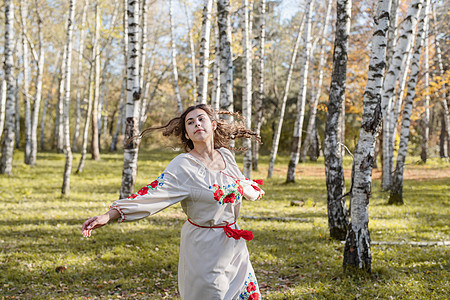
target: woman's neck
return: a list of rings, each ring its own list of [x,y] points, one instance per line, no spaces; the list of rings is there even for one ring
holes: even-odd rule
[[[214,153],[215,152],[214,145],[213,143],[196,143],[194,146],[193,152],[202,157],[208,157],[212,159],[213,159]]]

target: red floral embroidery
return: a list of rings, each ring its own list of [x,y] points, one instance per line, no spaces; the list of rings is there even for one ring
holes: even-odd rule
[[[256,287],[255,283],[251,282],[250,282],[247,287],[247,290],[250,294],[252,291],[256,291]]]
[[[238,184],[238,189],[237,187],[238,194],[239,192],[241,196],[242,196],[244,192],[243,193],[243,188],[240,184],[240,181],[235,182]]]
[[[256,179],[258,180],[253,180],[254,182],[260,185],[263,185],[263,180],[261,179]]]
[[[258,293],[254,293],[250,295],[248,299],[251,300],[259,300],[259,295]]]
[[[142,188],[137,192],[139,195],[144,195],[148,193],[149,188],[146,186]]]
[[[137,197],[139,195],[137,194],[132,194],[132,195],[127,198],[129,198],[133,199]]]
[[[220,200],[224,193],[222,189],[218,189],[214,194],[214,198],[216,201],[220,201]]]
[[[234,193],[231,193],[227,195],[224,199],[224,203],[234,203],[236,196]]]
[[[159,182],[156,180],[151,183],[150,182],[150,186],[153,188],[156,188],[158,186]]]
[[[261,188],[258,187],[260,186],[254,185],[252,183],[252,187],[257,191],[261,191]]]

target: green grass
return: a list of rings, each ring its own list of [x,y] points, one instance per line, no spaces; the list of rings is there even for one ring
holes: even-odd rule
[[[180,231],[185,218],[178,204],[152,217],[134,223],[112,224],[93,233],[93,237],[86,239],[81,237],[81,225],[84,220],[93,215],[105,212],[111,203],[118,198],[123,160],[122,154],[102,154],[102,160],[98,162],[88,160],[83,175],[72,175],[70,196],[60,197],[64,159],[62,154],[44,153],[38,154],[38,166],[32,167],[23,164],[23,153],[15,153],[12,177],[0,175],[0,294],[3,299],[86,299],[103,298],[178,299],[177,286],[177,269]],[[279,157],[273,179],[265,179],[266,196],[260,202],[245,202],[241,215],[300,218],[306,220],[288,222],[241,219],[240,226],[254,231],[254,240],[247,243],[264,299],[450,299],[448,284],[450,274],[449,259],[450,246],[415,247],[408,245],[372,245],[372,274],[350,274],[344,272],[342,266],[343,244],[330,239],[327,226],[325,180],[322,162],[299,164],[296,184],[284,184],[288,157]],[[405,206],[386,206],[388,194],[381,191],[379,180],[374,181],[370,209],[370,227],[372,241],[450,241],[449,223],[450,163],[439,159],[432,159],[424,165],[416,163],[417,158],[410,158],[407,167],[412,179],[406,179],[404,187]],[[140,154],[137,187],[145,184],[157,177],[176,153],[149,151]],[[261,170],[251,177],[266,178],[268,157],[261,158]],[[303,207],[289,205],[292,200],[304,200]],[[74,163],[75,170],[80,156],[76,153]],[[345,160],[346,169],[351,167],[351,160]]]

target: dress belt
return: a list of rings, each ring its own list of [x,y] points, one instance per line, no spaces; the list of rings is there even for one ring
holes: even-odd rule
[[[232,223],[227,223],[226,225],[220,226],[202,226],[197,224],[193,222],[188,218],[187,220],[193,225],[200,228],[223,228],[225,233],[228,238],[233,238],[237,240],[241,238],[245,239],[245,240],[249,241],[253,239],[253,235],[252,231],[246,230],[234,229],[230,227],[235,224],[236,224],[236,220]]]

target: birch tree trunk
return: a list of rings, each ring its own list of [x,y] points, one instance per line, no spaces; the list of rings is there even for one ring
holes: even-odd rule
[[[80,38],[78,50],[77,80],[76,104],[75,126],[73,140],[73,151],[76,152],[78,151],[78,143],[80,126],[81,116],[82,87],[81,83],[83,67],[83,59],[84,43],[86,35],[86,31],[85,29],[86,25],[86,21],[87,9],[89,5],[89,0],[85,0],[82,12],[81,22],[80,29]]]
[[[99,143],[98,117],[98,109],[100,90],[100,53],[99,49],[100,45],[100,17],[98,3],[95,6],[95,39],[93,47],[94,51],[94,61],[91,62],[94,64],[94,93],[92,111],[91,140],[91,155],[93,160],[100,160]],[[138,51],[141,49],[137,49]]]
[[[423,128],[422,135],[421,160],[426,163],[428,155],[429,128],[430,112],[430,100],[429,77],[429,37],[428,39],[429,33],[429,23],[428,21],[430,16],[426,16],[427,21],[425,25],[424,32],[425,30],[424,37],[424,52],[425,50],[424,57],[424,71],[425,83],[424,81],[425,89],[424,114],[422,120],[421,119]],[[429,14],[429,6],[427,3],[426,13]]]
[[[24,101],[24,108],[25,116],[24,114],[25,128],[25,143],[24,160],[25,164],[30,164],[31,146],[31,114],[30,91],[30,66],[29,51],[27,39],[27,24],[26,20],[28,13],[28,6],[24,0],[20,0],[20,10],[22,30],[22,44],[23,66],[23,85],[22,89]]]
[[[428,19],[429,0],[427,0],[421,12],[421,18],[418,26],[419,30],[415,43],[414,52],[411,63],[411,68],[407,87],[408,91],[405,98],[402,116],[402,120],[400,140],[396,164],[396,168],[393,177],[393,182],[388,203],[389,204],[404,204],[402,192],[403,192],[403,177],[405,160],[407,153],[407,145],[409,140],[410,124],[410,119],[415,95],[415,91],[418,79],[418,75],[420,70],[419,66],[422,46],[423,46],[423,41],[425,37],[425,30],[427,25]]]
[[[134,192],[134,186],[136,178],[139,141],[136,139],[126,144],[129,139],[139,134],[139,102],[141,95],[141,89],[139,85],[139,72],[138,68],[139,64],[139,39],[138,35],[139,27],[139,1],[135,0],[128,0],[127,12],[128,16],[128,35],[127,78],[127,92],[126,115],[126,127],[124,143],[124,163],[121,188],[120,191],[120,199],[125,198]]]
[[[15,96],[15,103],[16,101],[15,108],[16,111],[15,116],[15,124],[16,122],[15,131],[15,137],[16,141],[15,146],[18,150],[20,147],[20,139],[21,133],[20,135],[21,130],[20,117],[20,98],[19,94],[20,88],[19,80],[19,76],[16,75],[15,78],[16,85]]]
[[[144,86],[144,76],[145,70],[147,50],[147,33],[148,21],[147,4],[147,0],[141,0],[141,10],[140,8],[141,14],[141,27],[140,25],[141,31],[141,39],[140,44],[141,50],[140,50],[139,71],[139,79],[140,81],[139,86],[142,87]],[[141,100],[141,105],[139,109],[140,111],[144,108],[142,106],[142,102]]]
[[[350,204],[350,214],[351,222],[349,225],[345,244],[343,266],[346,268],[362,269],[370,272],[372,260],[371,255],[370,234],[368,226],[369,219],[368,210],[371,187],[371,180],[374,158],[374,147],[376,135],[382,121],[381,104],[381,95],[386,62],[386,55],[387,33],[389,26],[389,16],[391,0],[379,0],[374,20],[374,27],[367,82],[363,102],[363,111],[361,127],[358,143],[355,150],[355,155],[352,170],[352,186]]]
[[[348,42],[350,30],[351,6],[351,1],[347,0],[341,0],[337,2],[336,14],[337,13],[333,60],[333,67],[330,88],[324,142],[324,158],[326,178],[327,194],[327,202],[328,224],[330,235],[333,239],[344,240],[347,233],[348,223],[346,205],[344,196],[345,192],[345,185],[342,153],[338,144],[340,132],[339,121],[342,108],[342,104],[345,100],[346,81]]]
[[[271,153],[270,158],[268,173],[268,178],[272,178],[273,174],[273,170],[278,150],[280,135],[281,137],[281,132],[285,111],[286,104],[289,91],[291,78],[293,69],[295,65],[296,57],[302,34],[304,25],[304,14],[297,34],[296,42],[292,54],[290,63],[286,82],[283,96],[280,109],[280,114],[278,119],[278,123],[274,134]]]
[[[390,23],[388,32],[387,47],[386,51],[387,55],[387,64],[386,68],[389,69],[389,64],[391,59],[395,56],[395,52],[394,52],[397,42],[398,35],[397,37],[398,30],[397,32],[398,24],[398,12],[399,0],[392,0],[390,12]]]
[[[198,91],[197,87],[196,68],[196,58],[194,42],[192,25],[189,17],[186,2],[185,0],[184,5],[185,9],[187,26],[189,39],[189,45],[191,57],[191,72],[192,90],[193,102],[196,103],[198,102],[197,97]],[[146,87],[145,92],[149,91]],[[209,43],[208,45],[208,54],[209,52]],[[209,33],[208,35],[208,41],[209,39]],[[211,6],[212,4],[212,0],[211,1]]]
[[[295,182],[295,170],[299,160],[299,152],[301,147],[302,131],[304,118],[307,93],[307,88],[309,65],[311,50],[311,22],[314,0],[309,0],[306,2],[305,31],[304,37],[305,45],[303,56],[302,54],[303,61],[301,62],[302,70],[300,86],[300,90],[297,101],[297,114],[294,128],[292,148],[291,149],[291,155],[288,167],[286,183]]]
[[[220,59],[220,44],[218,24],[217,21],[214,27],[215,47],[214,69],[213,80],[213,86],[211,100],[211,104],[212,108],[216,111],[218,111],[220,107],[220,80],[221,82],[220,75],[220,68],[221,64]]]
[[[220,109],[225,111],[232,112],[234,111],[233,96],[233,70],[232,51],[231,47],[232,41],[231,30],[230,7],[230,0],[217,0],[218,27],[219,33],[220,65]],[[228,116],[225,116],[225,119],[232,120],[232,115]]]
[[[0,91],[0,142],[2,137],[3,132],[5,119],[6,101],[6,93],[7,87],[5,78],[1,80]]]
[[[4,136],[2,142],[2,152],[0,164],[0,173],[3,174],[12,175],[12,162],[14,149],[15,135],[15,98],[14,96],[16,87],[15,86],[15,82],[13,76],[13,65],[14,67],[13,54],[14,28],[14,5],[12,0],[5,0],[5,32],[4,53],[5,57],[4,64],[4,71],[6,83],[6,98],[5,121]]]
[[[59,86],[58,101],[56,109],[57,113],[55,123],[55,133],[57,145],[57,153],[62,153],[64,150],[64,138],[63,131],[64,119],[63,121],[64,113],[64,86],[66,73],[65,72],[66,67],[65,64],[67,61],[67,50],[64,46],[61,68],[61,72]],[[68,26],[67,21],[65,28],[68,28],[69,24]]]
[[[259,137],[261,132],[261,127],[264,121],[264,111],[263,107],[264,97],[264,84],[265,76],[264,78],[265,63],[264,58],[265,60],[265,16],[266,0],[261,0],[260,2],[257,28],[259,33],[257,37],[258,42],[259,46],[256,56],[258,60],[257,68],[258,84],[258,89],[255,101],[255,120],[254,131]],[[259,149],[259,145],[257,141],[253,139],[252,152],[252,169],[256,172],[258,169]]]
[[[306,132],[307,133],[302,150],[300,161],[306,161],[306,157],[308,149],[310,144],[315,144],[316,136],[316,129],[315,131],[316,124],[316,120],[317,106],[320,98],[322,86],[323,78],[323,71],[325,68],[326,59],[325,56],[326,34],[328,27],[331,11],[332,4],[332,0],[328,0],[325,18],[321,35],[320,53],[319,64],[318,71],[319,69],[318,87],[316,92],[313,98],[310,109],[310,116]]]
[[[243,73],[244,77],[244,85],[242,107],[242,112],[244,119],[244,123],[246,128],[251,128],[252,108],[252,88],[251,49],[250,42],[249,19],[249,5],[248,0],[242,0],[243,16],[244,27],[243,30],[243,43],[244,65],[244,69]],[[251,178],[251,162],[252,164],[251,139],[243,139],[243,147],[248,150],[244,152],[243,159],[243,175],[247,178]]]
[[[204,6],[202,20],[202,25],[200,41],[200,51],[199,49],[200,57],[199,80],[198,98],[196,102],[205,104],[207,103],[208,93],[207,89],[208,83],[209,57],[210,32],[211,28],[211,15],[213,0],[204,0]]]
[[[178,81],[178,74],[176,56],[177,55],[175,42],[173,18],[173,0],[169,0],[169,8],[170,30],[171,41],[172,55],[172,64],[173,70],[174,84],[175,92],[178,108],[179,113],[183,112],[182,100],[181,99]]]
[[[393,150],[391,141],[390,130],[391,122],[395,122],[392,112],[395,89],[399,76],[400,70],[405,67],[408,52],[410,51],[411,46],[411,42],[414,36],[413,32],[417,24],[417,19],[423,0],[412,0],[406,16],[401,28],[397,45],[395,45],[394,55],[389,65],[389,69],[386,75],[383,87],[382,102],[383,124],[383,157],[382,188],[389,191],[392,179]]]
[[[66,159],[64,173],[64,178],[62,188],[62,194],[67,196],[70,192],[70,178],[72,166],[72,153],[70,143],[70,122],[69,124],[70,103],[71,72],[72,43],[72,39],[74,23],[75,8],[76,4],[76,0],[69,0],[69,11],[67,33],[66,50],[67,54],[66,59],[65,68],[64,72],[66,73],[65,77],[64,100],[64,151]]]

